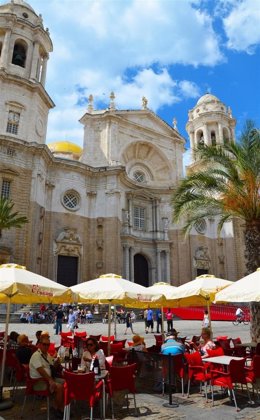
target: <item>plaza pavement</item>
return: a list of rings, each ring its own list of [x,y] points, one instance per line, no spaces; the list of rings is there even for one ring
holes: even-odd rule
[[[175,408],[170,408],[164,407],[164,403],[169,402],[166,394],[163,398],[160,393],[154,394],[142,393],[138,393],[136,398],[140,420],[179,420],[183,419],[202,420],[229,420],[234,419],[239,420],[243,419],[248,420],[252,419],[256,420],[260,420],[260,402],[255,399],[255,405],[249,405],[246,396],[242,397],[238,395],[238,404],[241,408],[241,412],[236,412],[234,405],[230,403],[229,398],[217,399],[213,408],[210,402],[206,403],[205,398],[198,393],[192,392],[190,398],[183,397],[178,393],[173,394],[173,400],[178,402],[179,406]],[[249,326],[240,325],[235,327],[231,322],[213,322],[213,332],[215,337],[219,335],[227,335],[234,338],[240,336],[243,341],[247,341],[250,339]],[[51,340],[59,344],[59,337],[54,335],[54,330],[52,325],[44,324],[10,324],[9,333],[12,329],[20,333],[24,333],[28,334],[30,339],[35,339],[35,332],[39,329],[50,331]],[[184,336],[192,337],[200,332],[201,326],[201,321],[187,321],[175,320],[174,327]],[[20,416],[23,394],[23,390],[19,390],[16,402],[13,408],[9,410],[0,412],[0,420],[2,415],[3,420],[17,420]],[[90,334],[102,334],[107,335],[107,324],[96,323],[92,324],[80,325],[78,331],[86,330]],[[46,420],[46,410],[32,412],[32,405],[28,402],[25,412],[24,419],[29,420]],[[129,411],[125,407],[116,409],[116,419],[125,420],[132,420],[134,416],[133,403],[131,399]],[[136,322],[134,325],[134,332],[143,335],[148,346],[154,344],[154,339],[153,334],[144,334],[144,322]],[[126,338],[131,340],[132,334],[123,335],[125,328],[124,324],[117,324],[117,334],[118,338]],[[79,415],[72,408],[73,416],[73,420],[89,419],[88,417]],[[38,407],[44,406],[44,402],[36,402]],[[0,331],[3,330],[4,325],[0,323]],[[108,410],[108,412],[106,418],[112,418]],[[66,325],[63,325],[63,330],[67,331]],[[87,409],[86,414],[90,413]]]

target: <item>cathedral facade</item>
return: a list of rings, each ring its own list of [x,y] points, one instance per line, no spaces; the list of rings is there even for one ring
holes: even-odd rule
[[[243,255],[243,230],[237,223],[226,223],[220,238],[217,234],[216,220],[201,220],[186,239],[179,226],[172,223],[171,193],[183,176],[183,158],[185,140],[179,133],[175,123],[172,127],[151,111],[144,97],[139,110],[118,110],[115,106],[115,96],[111,92],[109,108],[104,110],[94,109],[93,96],[89,96],[89,102],[86,112],[81,118],[83,143],[82,148],[72,142],[60,141],[47,145],[46,138],[48,115],[54,104],[45,89],[46,72],[49,55],[52,51],[52,43],[48,30],[44,28],[42,20],[27,3],[21,0],[13,0],[0,7],[0,195],[11,198],[20,214],[27,216],[29,222],[20,229],[4,230],[0,243],[0,263],[13,262],[24,265],[30,270],[69,286],[111,272],[119,274],[125,278],[147,286],[160,281],[167,282],[177,286],[203,273],[212,273],[219,277],[235,280],[244,274]],[[230,111],[216,96],[205,94],[188,114],[187,130],[192,148],[199,143],[217,144],[234,139],[235,120]],[[187,171],[196,170],[200,163],[193,160]]]

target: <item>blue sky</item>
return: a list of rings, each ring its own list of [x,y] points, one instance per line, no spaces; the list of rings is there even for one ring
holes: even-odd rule
[[[42,14],[45,27],[49,28],[54,48],[49,58],[46,89],[56,104],[56,108],[50,112],[47,142],[57,141],[65,139],[82,145],[83,137],[83,128],[77,120],[85,113],[89,94],[93,94],[95,108],[100,109],[108,106],[110,92],[115,91],[117,109],[141,109],[141,99],[144,95],[148,100],[148,107],[170,124],[175,116],[177,119],[179,132],[187,139],[185,126],[189,109],[193,108],[199,97],[207,92],[211,92],[232,109],[233,115],[237,120],[237,137],[240,132],[246,119],[251,118],[260,128],[260,0],[30,0],[29,3],[37,13]],[[7,2],[0,0],[0,4]]]

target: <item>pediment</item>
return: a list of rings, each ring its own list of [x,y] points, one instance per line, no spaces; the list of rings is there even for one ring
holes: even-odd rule
[[[154,114],[152,111],[144,111],[121,111],[118,113],[122,119],[129,121],[128,122],[143,128],[147,128],[158,133],[159,134],[169,136],[176,136],[176,131],[162,119]]]

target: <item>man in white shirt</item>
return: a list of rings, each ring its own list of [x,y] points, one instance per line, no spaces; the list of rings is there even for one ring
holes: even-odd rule
[[[244,314],[243,310],[239,307],[238,307],[236,311],[236,316],[239,320],[240,319],[242,318]]]
[[[30,377],[33,379],[43,378],[46,379],[49,385],[50,394],[54,394],[54,407],[56,411],[56,418],[63,418],[63,411],[64,407],[63,396],[63,385],[59,383],[56,383],[51,374],[51,365],[53,365],[53,361],[52,357],[48,354],[48,350],[50,345],[50,341],[48,337],[44,336],[40,338],[39,347],[37,351],[33,353],[29,363]],[[35,384],[35,389],[44,390],[47,385],[45,381]]]

